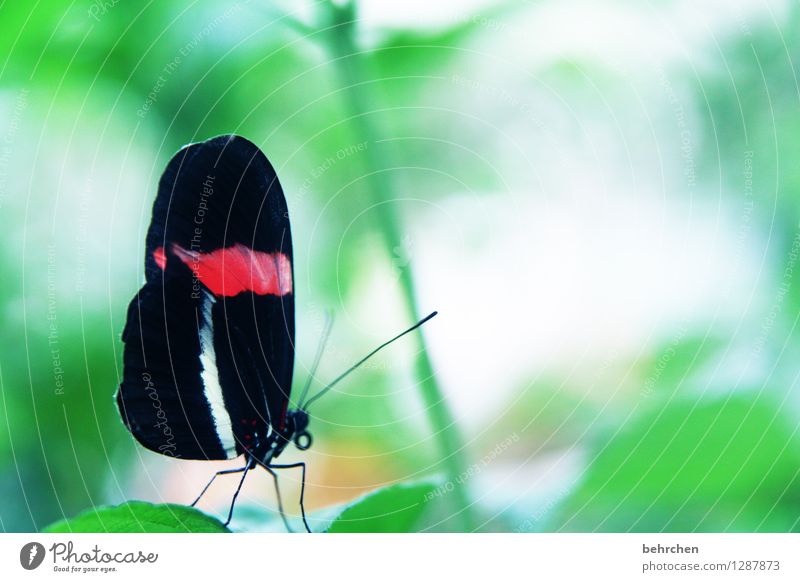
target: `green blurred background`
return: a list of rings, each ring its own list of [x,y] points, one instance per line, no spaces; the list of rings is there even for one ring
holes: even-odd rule
[[[240,133],[260,145],[280,173],[293,219],[298,307],[297,385],[306,380],[327,309],[338,319],[316,382],[325,382],[422,312],[441,310],[419,338],[398,343],[340,385],[313,411],[314,448],[286,459],[309,461],[307,509],[320,510],[388,484],[435,478],[441,484],[432,511],[416,530],[553,531],[792,531],[800,529],[800,455],[798,373],[800,285],[800,81],[793,61],[800,57],[800,7],[792,2],[450,1],[268,2],[171,2],[83,1],[0,5],[0,454],[0,531],[33,531],[89,508],[131,499],[188,503],[220,464],[177,461],[138,448],[118,418],[112,397],[119,382],[125,306],[143,281],[143,240],[159,174],[179,146],[223,133]],[[249,478],[234,528],[261,530],[276,524],[271,479],[264,474]],[[236,479],[216,483],[202,508],[221,516]],[[286,500],[297,499],[297,476],[285,475]]]

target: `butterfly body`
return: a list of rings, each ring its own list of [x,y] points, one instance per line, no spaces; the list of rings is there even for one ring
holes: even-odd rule
[[[274,168],[257,146],[240,136],[222,136],[182,148],[169,162],[160,180],[145,244],[145,282],[130,303],[122,336],[124,372],[116,398],[122,420],[139,443],[153,451],[176,458],[200,460],[226,460],[244,456],[245,466],[217,472],[192,505],[198,502],[218,474],[243,473],[229,510],[228,521],[247,472],[258,464],[277,480],[276,469],[302,469],[300,504],[304,527],[310,532],[304,510],[305,463],[279,464],[274,463],[291,442],[301,451],[311,447],[308,407],[376,352],[435,316],[435,312],[376,349],[307,400],[310,381],[300,395],[298,409],[289,409],[295,351],[295,311],[292,238],[286,201]],[[279,513],[289,529],[278,490]],[[324,339],[317,353],[314,370],[322,354]],[[329,319],[323,338],[330,333]]]

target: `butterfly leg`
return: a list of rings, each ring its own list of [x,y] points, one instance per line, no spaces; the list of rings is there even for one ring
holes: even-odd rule
[[[191,504],[192,508],[196,505],[215,480],[217,476],[238,473],[246,470],[247,466],[239,468],[219,471],[214,474],[211,479],[206,485],[198,496]]]
[[[285,513],[279,486],[277,473],[273,471],[271,467],[267,465],[263,465],[266,471],[271,474],[274,480],[275,489],[276,493],[279,512],[282,519],[286,528],[289,533],[294,533],[290,526]]]
[[[292,464],[280,465],[273,464],[269,466],[274,469],[287,469],[301,467],[302,469],[301,489],[300,496],[300,505],[302,517],[305,528],[308,533],[312,533],[312,532],[307,522],[304,504],[304,496],[306,476],[306,464],[302,462]]]
[[[242,477],[232,499],[227,519],[224,525],[227,526],[230,522],[232,518],[235,503],[243,485],[246,476],[251,467],[252,469],[253,463],[251,459],[244,468]]]

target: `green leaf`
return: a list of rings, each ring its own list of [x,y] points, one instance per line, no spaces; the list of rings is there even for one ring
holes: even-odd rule
[[[616,434],[596,452],[582,483],[554,516],[553,529],[572,531],[644,532],[651,531],[701,531],[785,532],[798,530],[796,518],[800,509],[800,452],[796,424],[788,413],[764,395],[742,394],[713,400],[676,399],[641,416]]]
[[[86,511],[74,518],[60,521],[44,528],[44,533],[217,533],[230,532],[219,520],[190,507],[172,504],[164,504],[156,505],[139,501],[130,501],[117,506],[100,507]]]
[[[333,521],[327,531],[329,533],[404,533],[417,531],[415,527],[420,521],[434,495],[438,485],[434,482],[392,485],[378,490],[364,496],[346,507]]]

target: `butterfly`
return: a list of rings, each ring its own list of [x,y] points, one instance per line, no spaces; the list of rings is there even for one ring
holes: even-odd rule
[[[123,376],[115,399],[124,424],[142,446],[163,455],[190,460],[228,460],[243,456],[244,466],[216,472],[192,505],[196,504],[219,475],[242,473],[225,524],[230,523],[237,497],[248,472],[259,465],[274,477],[281,518],[291,532],[283,510],[276,469],[301,469],[300,508],[305,529],[310,532],[304,505],[306,466],[303,462],[282,464],[275,461],[291,442],[301,451],[311,447],[308,406],[384,347],[428,321],[436,311],[372,351],[310,398],[306,398],[331,327],[328,319],[312,371],[294,409],[289,409],[295,354],[295,295],[291,227],[286,199],[273,166],[257,146],[241,136],[225,135],[184,147],[171,158],[160,180],[145,244],[145,283],[129,304],[123,336]]]

